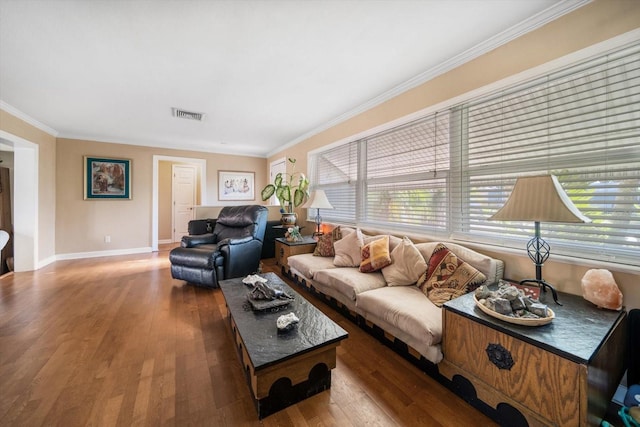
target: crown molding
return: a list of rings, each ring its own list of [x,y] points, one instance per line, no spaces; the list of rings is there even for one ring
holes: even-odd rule
[[[10,114],[20,119],[37,128],[54,137],[58,137],[58,131],[40,122],[35,119],[12,106],[4,101],[0,100],[0,108]]]
[[[548,23],[585,5],[594,0],[562,0],[543,11],[516,25],[459,54],[444,62],[423,72],[399,85],[383,93],[353,109],[305,133],[275,150],[271,151],[266,155],[269,157],[285,149],[295,145],[334,126],[360,114],[432,79],[466,63]]]
[[[217,143],[215,147],[212,146],[210,141],[192,141],[192,140],[176,142],[151,140],[145,139],[116,139],[112,136],[88,135],[68,133],[64,133],[56,136],[61,139],[70,139],[105,143],[149,147],[154,148],[159,150],[163,149],[209,153],[215,154],[234,155],[246,157],[266,158],[266,154],[262,153],[256,154],[250,147],[245,150],[239,149],[234,149],[225,144]]]

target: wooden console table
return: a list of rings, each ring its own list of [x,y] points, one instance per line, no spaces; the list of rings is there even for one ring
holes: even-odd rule
[[[472,293],[445,303],[443,313],[443,338],[442,343],[444,358],[439,367],[440,373],[452,381],[459,394],[472,404],[479,400],[496,410],[495,417],[502,425],[556,426],[598,426],[625,370],[626,330],[626,313],[599,309],[579,296],[559,293],[559,300],[564,306],[555,305],[549,293],[542,293],[541,300],[554,310],[556,317],[550,324],[534,327],[514,325],[489,316],[476,307]]]

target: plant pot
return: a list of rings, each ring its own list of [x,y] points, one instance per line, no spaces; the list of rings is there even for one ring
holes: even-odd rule
[[[297,215],[294,211],[294,213],[282,213],[281,220],[282,225],[286,227],[293,226],[296,224],[297,220]]]

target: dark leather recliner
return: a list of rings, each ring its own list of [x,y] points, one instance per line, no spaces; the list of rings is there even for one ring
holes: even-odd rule
[[[175,248],[170,252],[171,272],[173,278],[208,287],[218,287],[218,280],[240,277],[257,272],[259,265],[267,221],[268,211],[266,207],[257,205],[223,207],[216,220],[196,220],[189,223],[189,235],[182,238],[181,247]]]

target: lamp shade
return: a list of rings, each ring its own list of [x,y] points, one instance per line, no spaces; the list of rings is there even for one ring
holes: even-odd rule
[[[582,214],[569,198],[554,175],[548,175],[521,177],[517,179],[511,194],[503,207],[488,219],[490,220],[515,221],[554,222],[569,223],[587,223],[592,221]]]
[[[304,208],[327,209],[333,209],[333,207],[328,200],[324,191],[325,190],[315,190],[311,195],[307,202],[301,207]]]

